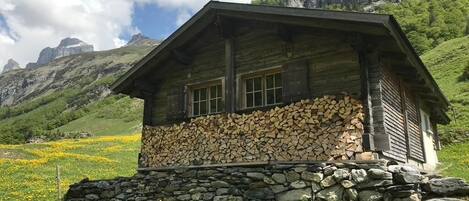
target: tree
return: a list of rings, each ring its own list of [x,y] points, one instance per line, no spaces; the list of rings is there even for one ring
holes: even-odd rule
[[[447,40],[464,36],[466,32],[468,22],[467,18],[469,15],[469,0],[405,0],[398,4],[388,3],[378,9],[378,12],[385,14],[393,14],[399,22],[402,28],[418,53],[421,54],[430,49]]]

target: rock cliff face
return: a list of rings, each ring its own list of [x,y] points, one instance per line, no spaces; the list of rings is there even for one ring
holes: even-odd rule
[[[140,33],[139,33],[132,36],[130,41],[125,45],[128,46],[152,46],[157,45],[161,42],[152,39]]]
[[[20,67],[18,63],[14,60],[13,59],[9,59],[7,63],[7,64],[4,65],[2,73],[4,73],[8,71],[16,69],[20,69]]]
[[[109,77],[114,77],[128,70],[130,66],[148,52],[153,47],[147,46],[145,47],[127,47],[106,51],[84,53],[56,59],[38,68],[26,70],[0,74],[0,106],[10,106],[55,92],[60,91],[68,90],[72,88],[84,88],[90,86],[97,81]],[[73,53],[76,49],[70,48],[70,44],[78,44],[76,43],[68,43],[68,40],[64,40],[60,47],[56,49],[57,53],[53,56],[61,56]],[[97,98],[103,97],[110,93],[109,89],[105,88],[96,88],[94,93],[89,101],[93,101]]]
[[[47,47],[42,50],[39,55],[39,57],[36,63],[31,63],[27,64],[26,68],[30,69],[32,68],[36,68],[43,65],[50,63],[52,60],[66,56],[82,53],[87,52],[92,52],[93,50],[93,45],[88,44],[76,38],[66,38],[62,40],[61,40],[60,44],[56,47],[55,48]]]

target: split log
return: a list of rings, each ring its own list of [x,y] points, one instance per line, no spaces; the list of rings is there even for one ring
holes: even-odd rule
[[[340,98],[332,96],[326,96],[312,100],[305,100],[282,107],[277,107],[266,112],[256,111],[250,114],[223,114],[194,118],[189,122],[170,126],[152,127],[143,128],[142,147],[143,163],[148,167],[221,163],[278,160],[318,160],[353,159],[356,153],[362,152],[362,142],[364,113],[360,102],[348,96]]]

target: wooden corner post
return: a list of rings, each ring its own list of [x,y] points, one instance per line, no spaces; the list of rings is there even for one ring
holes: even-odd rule
[[[225,42],[225,101],[225,113],[234,113],[236,110],[236,90],[235,85],[236,87],[235,64],[235,48],[233,32],[234,28],[233,23],[231,20],[224,18],[218,18],[217,23],[219,34],[224,38]]]
[[[373,55],[369,51],[362,36],[359,34],[352,39],[352,45],[356,52],[357,52],[360,66],[361,95],[362,103],[365,111],[364,128],[363,142],[363,146],[367,151],[371,151],[375,149],[374,140],[374,133],[373,110],[371,89],[370,72],[371,65],[375,65],[373,61]]]

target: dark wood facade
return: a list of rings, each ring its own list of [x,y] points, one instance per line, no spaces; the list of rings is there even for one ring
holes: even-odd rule
[[[286,8],[279,8],[211,2],[191,20],[126,74],[114,86],[114,91],[124,93],[145,99],[144,124],[154,126],[184,121],[192,117],[192,91],[198,87],[215,83],[223,87],[222,112],[233,113],[242,113],[270,108],[277,105],[251,108],[246,107],[244,82],[246,77],[273,72],[281,75],[282,100],[280,104],[288,104],[302,99],[320,97],[326,95],[349,95],[362,100],[366,114],[364,147],[371,151],[380,152],[382,156],[405,162],[410,158],[421,162],[425,161],[420,124],[420,112],[422,108],[432,115],[432,126],[449,121],[444,113],[448,105],[426,70],[420,67],[419,59],[411,57],[406,39],[399,38],[400,42],[393,33],[400,33],[391,27],[375,25],[379,20],[393,25],[393,18],[375,15],[346,13]],[[340,20],[335,19],[341,15],[347,15]],[[309,19],[305,14],[311,14]]]

